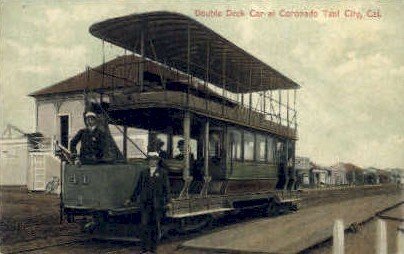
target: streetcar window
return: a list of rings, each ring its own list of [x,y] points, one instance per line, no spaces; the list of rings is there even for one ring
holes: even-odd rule
[[[265,136],[258,134],[256,136],[256,151],[257,161],[262,162],[266,161],[266,141]]]
[[[275,161],[275,153],[276,155],[275,146],[275,141],[273,137],[268,136],[267,139],[267,161],[270,162],[274,163]]]
[[[230,157],[233,161],[233,159],[237,160],[241,160],[242,139],[241,138],[241,131],[234,129],[229,129],[229,142],[230,148],[228,149],[230,152]]]
[[[132,138],[132,141],[138,146],[136,147],[133,145],[128,145],[128,158],[146,158],[146,156],[141,152],[147,152],[147,145],[148,141],[147,140],[147,136],[144,138]],[[139,148],[143,151],[141,151],[137,148]]]
[[[124,139],[123,135],[118,129],[115,125],[110,125],[112,124],[108,125],[111,135],[113,138],[117,146],[121,153],[122,151],[123,153],[123,139]]]
[[[286,158],[285,145],[283,141],[279,141],[279,139],[276,143],[276,158],[278,162],[282,163],[286,163],[287,159]]]
[[[244,160],[248,160],[250,161],[254,160],[254,134],[248,131],[244,131]]]
[[[147,135],[148,135],[146,130],[131,127],[127,127],[127,159],[138,158],[145,158],[144,154],[137,148],[142,149],[143,152],[147,153],[147,147],[148,139]],[[110,132],[117,146],[121,153],[123,153],[124,141],[124,137],[121,131],[123,128],[121,125],[119,128],[114,125],[109,125]],[[132,143],[135,143],[138,147],[137,147]]]
[[[158,134],[157,137],[158,141],[161,142],[160,145],[161,146],[160,149],[165,152],[168,152],[168,136],[165,134]]]
[[[211,132],[209,136],[209,157],[214,157],[218,158],[221,157],[220,151],[221,151],[220,143],[221,145],[220,138],[220,133],[216,131],[215,132]]]

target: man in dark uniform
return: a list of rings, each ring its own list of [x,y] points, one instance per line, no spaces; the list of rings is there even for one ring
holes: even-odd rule
[[[74,160],[77,156],[77,145],[80,141],[81,143],[79,158],[79,163],[84,164],[94,164],[102,160],[104,155],[105,141],[105,136],[104,132],[99,129],[97,125],[97,115],[93,112],[86,112],[84,119],[86,128],[79,130],[77,134],[73,138],[70,143],[70,150]]]
[[[168,159],[168,155],[166,151],[163,150],[163,147],[165,143],[161,140],[159,139],[157,142],[157,151],[160,158],[164,160],[167,159]]]
[[[141,211],[141,229],[142,251],[152,253],[156,252],[157,245],[161,231],[161,221],[165,214],[167,204],[169,200],[170,193],[169,186],[169,182],[167,174],[161,165],[159,156],[157,152],[152,152],[148,154],[149,168],[141,173],[139,180],[132,197],[132,202],[139,200]]]

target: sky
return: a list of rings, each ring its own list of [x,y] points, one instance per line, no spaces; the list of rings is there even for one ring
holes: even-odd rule
[[[289,1],[192,1],[85,1],[2,0],[0,12],[0,104],[0,132],[9,122],[28,132],[34,131],[35,116],[33,99],[26,94],[51,85],[84,71],[87,66],[97,66],[103,62],[102,42],[88,33],[90,25],[108,18],[143,12],[163,10],[179,12],[197,20],[284,74],[301,85],[297,102],[299,139],[297,143],[297,155],[310,157],[312,161],[326,166],[341,162],[350,162],[363,167],[371,166],[381,168],[404,167],[404,56],[403,1],[391,1],[384,3],[377,1]],[[123,54],[123,50],[106,44],[105,55],[106,61]],[[317,17],[280,17],[289,11],[300,11],[317,12]],[[196,15],[197,10],[210,11],[222,11],[223,17],[205,17]],[[226,16],[226,10],[243,11],[246,16],[238,17]],[[250,10],[262,11],[266,15],[260,18],[250,16]],[[326,12],[339,11],[339,17],[325,16]]]

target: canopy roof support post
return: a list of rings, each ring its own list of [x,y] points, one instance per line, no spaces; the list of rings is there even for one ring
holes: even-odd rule
[[[180,194],[180,198],[184,198],[188,197],[189,189],[190,185],[192,181],[192,177],[190,174],[190,165],[189,161],[190,157],[190,128],[191,118],[190,113],[187,109],[184,113],[183,124],[184,147],[184,159],[183,157],[184,163],[183,174],[184,186]]]
[[[252,83],[252,67],[251,65],[249,76],[249,91],[250,89],[249,96],[249,114],[248,116],[249,120],[249,124],[251,124],[251,120],[252,108],[252,93],[251,89]]]
[[[103,38],[102,43],[102,73],[101,88],[100,99],[100,103],[102,103],[103,99],[104,82],[105,74],[105,42]]]
[[[283,188],[285,191],[286,189],[287,191],[290,178],[289,171],[289,139],[286,139],[285,143],[284,144],[285,147],[283,152],[285,153],[285,158],[284,167],[285,173],[284,171],[285,177],[285,182]]]
[[[289,102],[289,90],[287,90],[287,103],[286,107],[287,121],[287,127],[288,127],[290,126],[289,119],[290,121],[289,116],[289,109],[290,111]]]
[[[139,80],[140,92],[143,92],[144,86],[144,67],[145,57],[144,59],[145,51],[145,44],[144,31],[144,27],[142,27],[140,34],[140,54],[141,58],[139,66],[139,71],[138,76]]]
[[[204,130],[204,143],[203,141],[204,147],[204,182],[203,186],[201,190],[201,196],[207,196],[209,187],[209,184],[211,180],[211,176],[209,174],[209,126],[209,118],[206,118]]]
[[[279,99],[278,100],[278,110],[279,124],[282,125],[282,120],[281,107],[281,103],[282,99],[281,90],[278,90]]]
[[[261,107],[261,111],[262,111],[264,115],[264,119],[266,119],[266,90],[263,90],[262,95]],[[260,86],[262,90],[263,88],[263,70],[261,67],[260,72]]]
[[[127,126],[125,125],[123,129],[123,155],[126,161],[127,159]]]
[[[237,89],[236,94],[236,99],[237,103],[240,103],[240,97],[239,88],[239,84],[237,84],[237,86],[236,91]]]
[[[222,56],[222,116],[224,116],[224,112],[225,106],[224,108],[225,100],[225,95],[226,77],[226,52],[225,50]]]
[[[243,108],[244,106],[244,91],[242,91],[241,94],[241,104]],[[242,79],[243,76],[241,76],[240,79],[243,80],[243,77]],[[242,75],[242,73],[240,74]]]
[[[294,90],[294,107],[293,105],[294,111],[294,126],[296,132],[297,129],[297,118],[296,103],[296,97],[297,93],[296,95],[296,90]]]
[[[184,177],[189,177],[189,165],[190,139],[190,113],[189,111],[185,111],[183,122],[183,130],[185,151],[184,152],[184,161],[185,165],[184,166]]]
[[[208,86],[210,66],[210,43],[208,40],[206,47],[207,47],[206,52],[206,71],[204,83],[205,93],[205,104],[206,112],[208,112],[209,108],[208,102],[209,104],[209,99]]]
[[[190,66],[191,62],[191,30],[190,25],[188,22],[187,33],[187,68],[188,82],[186,99],[187,101],[187,108],[189,108],[189,103],[190,97],[189,99],[190,88],[192,81],[192,77],[190,72],[191,68]]]

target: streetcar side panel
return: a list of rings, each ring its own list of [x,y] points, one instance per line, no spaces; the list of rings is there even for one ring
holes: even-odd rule
[[[126,200],[130,198],[137,183],[142,170],[146,169],[146,164],[141,163],[135,164],[107,164],[85,165],[78,166],[74,165],[65,165],[63,175],[63,188],[62,193],[63,203],[65,208],[84,210],[107,210],[122,207]]]

